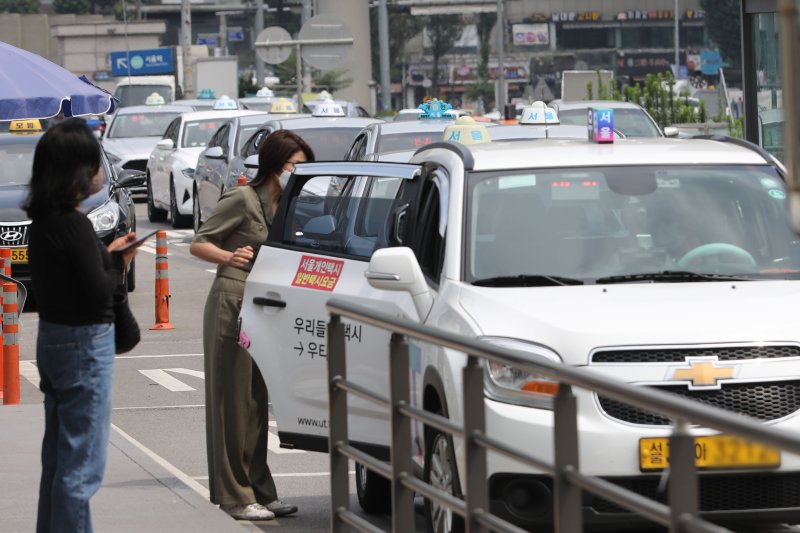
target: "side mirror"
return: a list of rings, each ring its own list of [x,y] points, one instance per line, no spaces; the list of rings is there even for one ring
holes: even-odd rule
[[[146,181],[146,173],[138,170],[130,169],[125,169],[120,172],[114,185],[119,188],[123,188],[136,187],[144,185]]]
[[[433,304],[433,297],[416,258],[412,250],[407,247],[391,247],[377,250],[373,253],[365,276],[372,287],[381,290],[408,292],[412,298],[420,319],[427,316]]]
[[[247,157],[244,162],[244,166],[249,169],[256,169],[256,171],[259,167],[259,156],[257,155],[252,155],[248,157]]]
[[[173,139],[162,139],[155,145],[159,148],[164,149],[172,149],[174,148],[174,144],[172,140]]]
[[[664,136],[670,138],[677,138],[679,134],[679,129],[673,126],[668,126],[663,129]]]
[[[204,154],[206,158],[213,159],[224,159],[225,155],[221,147],[217,146],[206,149]]]

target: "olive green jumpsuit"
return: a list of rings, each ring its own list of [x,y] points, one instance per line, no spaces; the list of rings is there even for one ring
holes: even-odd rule
[[[207,454],[211,503],[223,505],[258,503],[265,505],[277,499],[277,491],[267,463],[268,413],[267,389],[259,370],[250,356],[238,343],[238,318],[243,296],[245,281],[255,259],[244,268],[223,265],[219,266],[205,306],[203,324]],[[209,218],[195,235],[194,242],[209,242],[229,252],[250,244],[256,254],[267,236],[273,217],[271,202],[266,197],[266,188],[253,189],[249,186],[240,186],[225,193]]]

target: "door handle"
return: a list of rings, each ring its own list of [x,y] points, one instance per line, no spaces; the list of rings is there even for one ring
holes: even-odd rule
[[[262,297],[254,297],[252,301],[256,305],[273,307],[282,308],[286,308],[286,302],[278,299]]]

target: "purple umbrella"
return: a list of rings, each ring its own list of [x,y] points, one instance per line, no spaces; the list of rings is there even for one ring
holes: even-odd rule
[[[54,117],[60,114],[67,116],[80,116],[113,113],[115,106],[115,101],[112,95],[96,86],[83,76],[79,77],[69,71],[38,55],[15,47],[0,41],[0,120],[38,119]]]

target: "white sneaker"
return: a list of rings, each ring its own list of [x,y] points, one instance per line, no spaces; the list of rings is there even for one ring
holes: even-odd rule
[[[251,521],[266,520],[270,520],[275,518],[275,514],[263,506],[257,503],[252,503],[247,505],[241,504],[221,505],[220,508],[236,520],[247,520]]]

